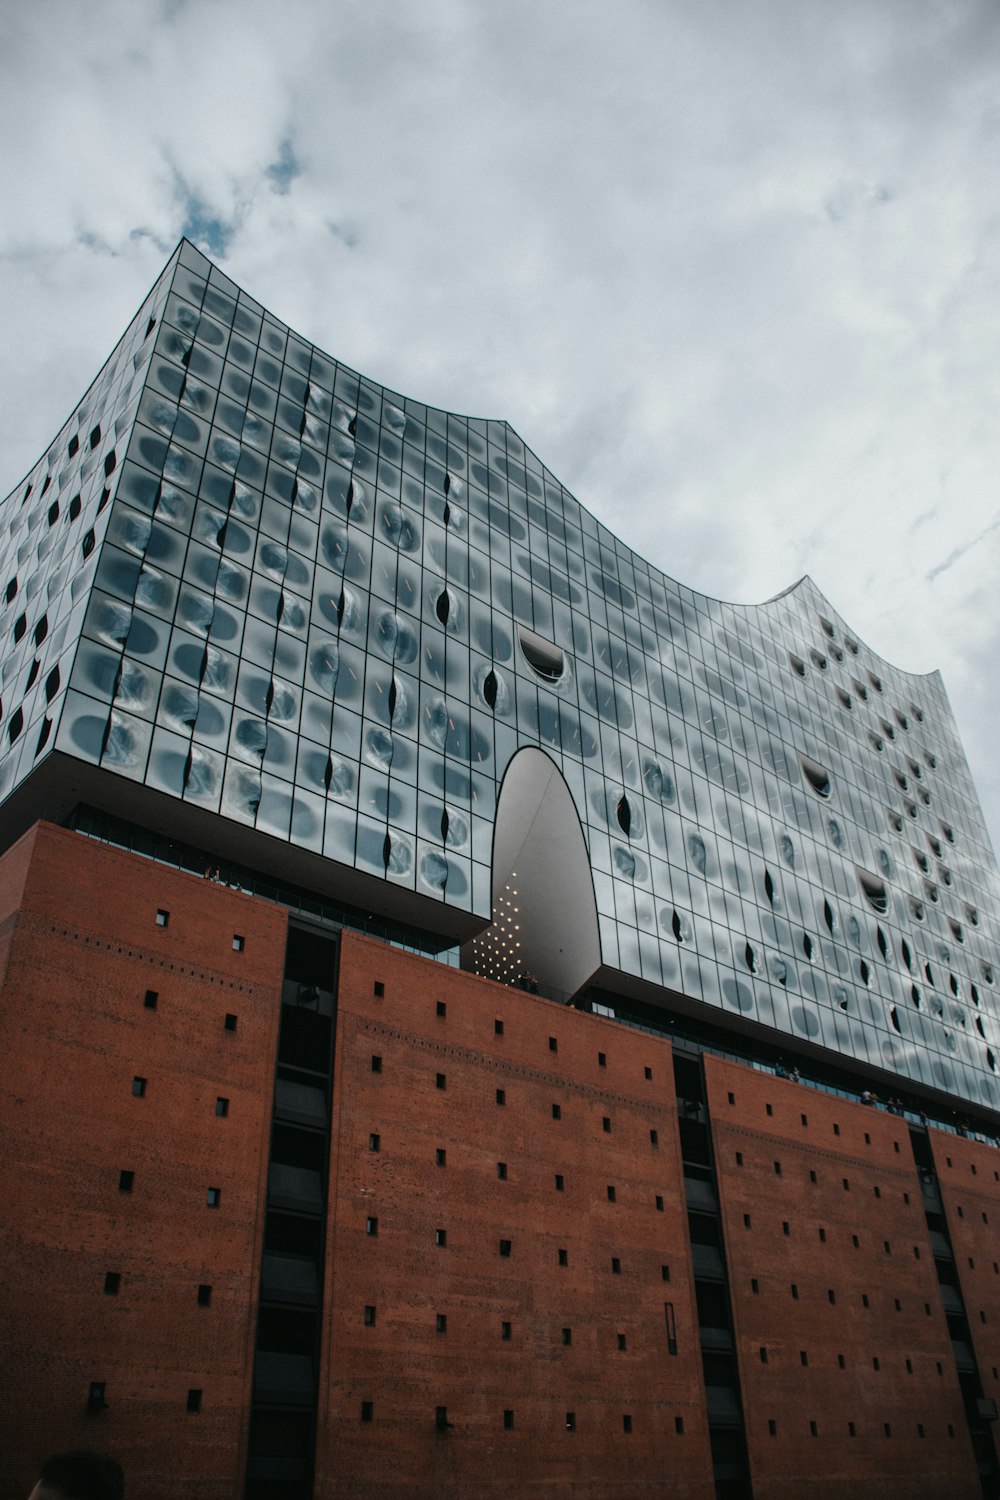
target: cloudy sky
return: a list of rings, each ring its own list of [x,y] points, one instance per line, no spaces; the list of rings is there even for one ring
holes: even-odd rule
[[[714,597],[761,601],[808,572],[862,638],[885,658],[917,673],[941,668],[1000,849],[1000,590],[1000,359],[1000,6],[989,0],[552,0],[40,0],[0,8],[0,296],[5,355],[0,371],[0,492],[13,486],[46,445],[104,359],[182,232],[199,242],[239,283],[307,337],[374,378],[433,405],[508,420],[586,506],[670,575]]]

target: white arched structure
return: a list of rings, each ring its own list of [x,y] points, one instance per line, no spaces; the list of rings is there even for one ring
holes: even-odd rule
[[[464,966],[512,983],[521,979],[536,982],[540,993],[568,998],[585,986],[601,965],[598,917],[587,847],[574,800],[556,764],[542,751],[529,747],[521,749],[509,762],[500,791],[494,828],[492,868],[492,925],[465,948]]]

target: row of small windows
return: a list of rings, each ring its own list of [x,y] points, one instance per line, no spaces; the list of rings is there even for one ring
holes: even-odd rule
[[[771,1352],[768,1346],[759,1346],[759,1359],[761,1364],[769,1365]],[[809,1351],[805,1350],[799,1350],[799,1362],[802,1367],[809,1367],[810,1363]],[[906,1373],[912,1375],[914,1371],[913,1360],[908,1357],[904,1357],[904,1366]],[[845,1354],[837,1354],[838,1368],[846,1371],[847,1365]],[[882,1367],[880,1357],[872,1356],[872,1367],[875,1372],[880,1372]],[[935,1361],[936,1371],[939,1377],[944,1377],[944,1368],[941,1361]]]
[[[437,1017],[443,1019],[447,1017],[447,1002],[438,999],[435,1005],[435,1013]],[[376,998],[385,998],[385,986],[383,981],[373,981],[373,992]],[[494,1018],[494,1035],[502,1037],[505,1033],[505,1022],[500,1018]],[[599,1067],[604,1068],[608,1067],[607,1054],[602,1051],[597,1051],[597,1062]],[[558,1038],[554,1036],[548,1036],[548,1050],[553,1053],[558,1052]],[[646,1065],[643,1071],[645,1080],[650,1082],[653,1078],[653,1067]]]
[[[135,1171],[130,1169],[120,1169],[118,1186],[119,1192],[126,1194],[132,1194],[135,1187]],[[215,1186],[209,1186],[206,1191],[206,1207],[217,1208],[221,1206],[222,1188]]]
[[[677,1354],[675,1335],[670,1332],[675,1326],[673,1303],[664,1303],[664,1310],[670,1355]],[[363,1309],[363,1323],[365,1327],[375,1327],[377,1323],[377,1305],[368,1304]],[[435,1334],[444,1336],[448,1331],[448,1315],[443,1313],[435,1313]],[[563,1347],[573,1347],[573,1327],[564,1325],[560,1330],[560,1342]],[[502,1342],[511,1342],[513,1335],[513,1324],[507,1320],[500,1324]],[[616,1351],[628,1352],[628,1339],[624,1332],[616,1331]]]
[[[790,1283],[789,1288],[791,1300],[800,1300],[800,1287],[798,1283]],[[835,1289],[829,1287],[826,1292],[827,1301],[831,1305],[837,1305],[837,1294]],[[760,1285],[759,1278],[750,1278],[751,1291],[753,1295],[760,1295]],[[861,1306],[866,1309],[870,1309],[871,1303],[869,1294],[861,1293]],[[925,1302],[924,1307],[925,1316],[932,1317],[933,1313],[931,1303]],[[894,1299],[895,1311],[902,1312],[902,1305],[899,1299]],[[843,1360],[845,1356],[837,1355],[840,1362],[840,1368],[844,1368]],[[919,1259],[919,1250],[914,1246],[915,1254]],[[981,1321],[986,1322],[985,1314],[981,1314]]]
[[[375,1216],[366,1216],[365,1225],[365,1234],[370,1237],[377,1237],[379,1233],[379,1218]],[[510,1258],[513,1253],[513,1241],[502,1237],[498,1242],[498,1253],[501,1258]],[[448,1228],[439,1227],[434,1230],[434,1242],[437,1247],[448,1247]],[[570,1263],[568,1248],[560,1247],[556,1251],[557,1263],[560,1267],[568,1267]],[[614,1275],[622,1275],[622,1258],[613,1255],[610,1259],[610,1272]],[[661,1265],[661,1276],[664,1281],[670,1281],[670,1265]]]
[[[122,1273],[118,1271],[109,1271],[105,1273],[104,1286],[104,1294],[110,1296],[118,1296],[121,1289],[123,1277]],[[200,1307],[211,1307],[213,1290],[212,1284],[203,1284],[197,1284],[196,1295],[196,1305]]]
[[[438,1405],[435,1409],[434,1424],[438,1431],[449,1431],[454,1424],[448,1419],[448,1407]],[[360,1405],[360,1422],[369,1424],[375,1420],[375,1406],[372,1400],[363,1400]],[[515,1409],[503,1409],[501,1419],[502,1429],[508,1431],[515,1429]],[[567,1432],[577,1431],[577,1417],[575,1412],[569,1410],[565,1415],[563,1426]],[[633,1416],[625,1412],[622,1416],[622,1430],[626,1435],[634,1432]],[[677,1415],[674,1419],[674,1432],[678,1435],[684,1435],[684,1417]]]
[[[768,1432],[771,1437],[778,1437],[778,1423],[776,1418],[768,1419]],[[856,1421],[847,1421],[847,1434],[851,1439],[858,1436],[858,1427]],[[882,1436],[887,1439],[891,1439],[893,1435],[892,1423],[884,1422],[881,1428]],[[808,1422],[809,1435],[815,1437],[819,1436],[819,1426],[817,1421],[813,1419]],[[924,1423],[916,1423],[916,1434],[919,1439],[924,1439],[926,1435],[926,1428]],[[947,1436],[953,1439],[955,1435],[955,1429],[953,1424],[947,1423]]]
[[[102,1412],[110,1407],[107,1398],[107,1381],[94,1380],[89,1382],[86,1406],[87,1411],[93,1414]],[[186,1398],[186,1412],[194,1414],[201,1412],[203,1399],[203,1390],[199,1388],[188,1388]]]

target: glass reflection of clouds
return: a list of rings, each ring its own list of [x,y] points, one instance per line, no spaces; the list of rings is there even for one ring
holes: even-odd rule
[[[561,770],[581,820],[593,875],[605,966],[994,1107],[1000,1035],[994,973],[1000,882],[940,679],[913,678],[878,660],[857,641],[808,579],[760,607],[734,606],[696,595],[637,556],[586,512],[505,423],[449,415],[380,388],[283,328],[185,241],[85,397],[26,480],[7,498],[0,554],[0,792],[6,796],[55,749],[484,920],[490,916],[492,827],[499,785],[517,748],[538,745]]]

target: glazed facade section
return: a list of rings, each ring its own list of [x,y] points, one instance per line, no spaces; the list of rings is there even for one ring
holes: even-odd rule
[[[543,749],[564,776],[583,827],[596,896],[604,980],[618,973],[995,1109],[1000,1043],[995,982],[998,874],[940,678],[915,678],[887,666],[854,639],[809,580],[757,608],[721,604],[682,587],[636,556],[583,509],[506,425],[431,410],[373,384],[296,337],[184,242],[80,408],[26,481],[6,500],[1,587],[6,586],[0,785],[8,796],[53,749],[330,859],[404,890],[489,921],[495,884],[511,872],[490,869],[498,792],[511,759],[524,746]]]

